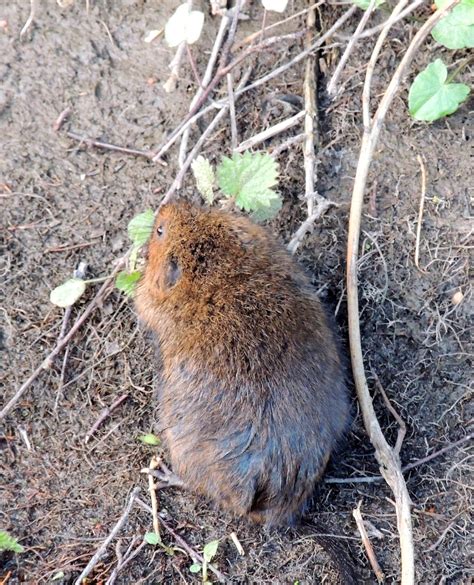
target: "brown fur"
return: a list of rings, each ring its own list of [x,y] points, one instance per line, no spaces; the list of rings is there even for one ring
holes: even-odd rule
[[[160,417],[173,468],[189,489],[202,494],[235,513],[269,525],[285,525],[298,517],[324,471],[332,450],[347,428],[349,417],[349,403],[337,347],[323,310],[308,280],[294,259],[263,229],[245,218],[216,210],[203,209],[182,203],[165,205],[159,212],[149,246],[147,267],[138,288],[136,303],[139,316],[156,335],[163,359],[162,385],[160,389]]]

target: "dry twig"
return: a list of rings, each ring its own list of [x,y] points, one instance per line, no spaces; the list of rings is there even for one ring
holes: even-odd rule
[[[375,413],[365,374],[361,342],[359,316],[357,266],[361,218],[364,194],[370,165],[375,147],[388,109],[413,58],[423,41],[435,25],[460,0],[452,0],[430,17],[415,35],[400,62],[380,102],[374,117],[370,121],[370,94],[372,74],[381,46],[393,21],[405,4],[403,0],[395,8],[376,44],[367,70],[363,96],[364,130],[353,191],[349,224],[347,263],[347,293],[351,358],[355,383],[366,430],[375,449],[375,454],[381,468],[381,473],[394,493],[401,552],[401,585],[410,585],[414,583],[414,554],[411,518],[411,503],[402,472],[398,455],[387,443]]]
[[[82,585],[84,579],[88,576],[105,553],[107,548],[112,541],[125,524],[129,516],[135,502],[140,491],[140,487],[135,487],[130,496],[126,508],[117,522],[107,537],[96,552],[78,578],[75,580],[74,585]]]
[[[280,122],[255,135],[239,144],[235,150],[239,153],[254,147],[263,142],[291,128],[300,122],[305,115],[303,110],[295,115]]]
[[[314,52],[309,54],[306,61],[304,85],[305,117],[304,127],[305,135],[305,140],[303,148],[304,158],[305,180],[305,196],[307,203],[307,212],[308,218],[312,216],[314,211],[315,195],[315,170],[316,166],[315,151],[315,131],[317,118],[316,115],[317,99],[316,74],[315,70],[316,64],[316,58]],[[311,47],[311,41],[312,33],[315,27],[316,20],[315,11],[311,9],[307,16],[307,29],[305,41],[305,48]]]
[[[155,483],[152,475],[150,473],[148,476],[149,490],[152,507],[153,528],[155,533],[160,536],[160,530],[158,518],[158,503],[157,499]],[[149,467],[150,471],[158,468],[160,464],[160,459],[153,455],[150,461]]]
[[[30,0],[30,12],[29,16],[22,29],[20,32],[20,38],[21,40],[30,27],[34,20],[36,14],[37,6],[37,0]]]
[[[365,549],[370,563],[374,572],[379,583],[383,583],[385,579],[383,572],[381,569],[372,546],[372,544],[368,536],[364,523],[361,512],[361,508],[362,500],[360,500],[357,507],[353,511],[353,516],[356,522]]]
[[[327,200],[320,196],[318,196],[318,204],[312,215],[307,218],[301,225],[295,233],[288,244],[287,248],[291,254],[294,254],[306,234],[313,226],[314,222],[318,219],[332,206],[340,206],[331,200]]]
[[[336,95],[338,82],[351,53],[360,37],[375,7],[376,0],[370,0],[369,5],[365,11],[345,50],[330,80],[327,86],[327,92],[330,97],[334,97]]]
[[[129,396],[128,394],[123,394],[114,401],[109,407],[105,407],[101,412],[99,416],[91,428],[87,433],[84,440],[84,443],[87,444],[92,436],[111,413],[123,403]]]
[[[417,159],[419,163],[421,171],[421,189],[419,210],[416,234],[415,254],[414,258],[414,262],[416,267],[420,272],[424,272],[419,265],[419,253],[421,233],[422,222],[424,209],[425,198],[426,194],[426,168],[423,159],[420,155],[417,155]]]

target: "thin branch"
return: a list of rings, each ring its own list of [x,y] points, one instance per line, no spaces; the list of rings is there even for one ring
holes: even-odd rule
[[[396,444],[394,448],[394,452],[399,456],[404,439],[406,435],[406,425],[404,421],[396,410],[391,403],[384,389],[376,372],[372,370],[372,374],[375,380],[376,385],[378,390],[382,396],[385,404],[387,408],[398,423],[399,427]]]
[[[383,572],[381,569],[377,559],[371,542],[367,533],[361,512],[361,508],[362,500],[360,500],[357,507],[353,511],[353,516],[355,520],[365,549],[370,563],[374,572],[379,583],[383,583],[385,579]]]
[[[153,159],[153,152],[119,146],[112,144],[92,139],[78,134],[74,132],[68,131],[65,135],[87,146],[127,154],[144,157],[150,160]],[[164,166],[168,165],[163,161],[157,161]]]
[[[370,0],[369,6],[367,8],[364,12],[362,17],[348,44],[327,86],[327,92],[330,97],[334,97],[337,92],[337,86],[341,75],[349,58],[367,23],[375,7],[376,0]]]
[[[93,436],[103,422],[110,416],[112,412],[120,406],[129,396],[129,394],[123,394],[114,401],[109,407],[105,407],[101,412],[99,416],[91,428],[87,433],[84,440],[84,443],[87,444],[92,436]]]
[[[20,32],[20,38],[21,40],[30,27],[34,20],[36,14],[37,6],[37,1],[39,0],[30,0],[30,12],[29,16],[22,29]]]
[[[238,135],[236,119],[235,101],[234,97],[233,82],[233,77],[231,72],[227,76],[227,81],[229,104],[229,110],[231,126],[231,147],[233,152],[236,151],[238,140]]]
[[[400,12],[396,18],[392,21],[392,25],[402,20],[409,14],[417,8],[426,2],[426,0],[416,0],[406,8]],[[387,24],[390,21],[387,19],[386,21],[378,25],[364,31],[363,31],[359,37],[359,39],[363,39],[368,38],[380,32]],[[335,37],[345,40],[350,40],[351,37],[337,33]]]
[[[411,503],[402,472],[398,455],[390,448],[383,434],[375,413],[365,374],[361,342],[359,315],[357,266],[362,208],[368,173],[376,144],[388,110],[405,74],[417,51],[426,37],[439,20],[461,0],[452,0],[431,16],[419,30],[412,40],[397,68],[382,98],[372,122],[368,116],[372,71],[367,70],[363,96],[364,104],[364,130],[353,191],[349,224],[347,263],[347,294],[349,325],[349,336],[353,374],[366,430],[375,449],[375,455],[381,467],[381,473],[394,493],[401,552],[401,585],[412,585],[414,581],[414,555],[411,516]],[[385,38],[391,25],[390,18],[376,44],[371,62],[375,63],[379,50],[380,40]],[[392,12],[398,14],[406,0],[402,0]]]
[[[223,15],[219,28],[211,53],[202,82],[190,104],[189,111],[193,109],[211,80],[213,71],[218,58],[221,47],[224,39],[225,33],[231,21],[229,16]],[[181,141],[178,160],[180,169],[183,165],[186,157],[187,145],[189,137],[190,127],[188,127],[184,132]]]
[[[108,536],[101,545],[80,575],[75,581],[73,585],[81,585],[84,579],[89,575],[96,565],[101,559],[105,553],[107,548],[112,541],[125,524],[130,514],[134,504],[140,491],[140,487],[135,487],[130,496],[126,508]]]
[[[155,483],[152,475],[150,473],[148,476],[149,489],[150,497],[152,505],[152,512],[153,526],[154,532],[158,535],[160,535],[160,530],[158,518],[158,503],[157,499]],[[160,459],[153,455],[150,461],[149,468],[151,470],[153,470],[160,466]]]
[[[181,62],[186,52],[186,43],[184,40],[178,47],[176,51],[175,55],[172,60],[169,64],[169,69],[172,71],[169,77],[163,85],[163,87],[166,93],[172,93],[176,88],[177,82],[179,79],[179,71],[181,64]]]
[[[313,226],[315,221],[318,219],[332,206],[338,207],[340,206],[331,200],[327,200],[320,196],[318,196],[318,204],[312,215],[303,222],[291,239],[287,247],[288,251],[292,254],[294,254],[306,234]]]
[[[305,118],[304,124],[305,140],[303,148],[305,176],[305,196],[307,204],[307,213],[308,217],[312,216],[314,211],[315,195],[315,170],[316,166],[315,151],[315,129],[317,121],[316,108],[317,93],[316,86],[316,59],[314,53],[310,53],[306,59],[304,86]],[[305,47],[310,48],[312,32],[314,30],[316,21],[315,11],[308,11],[307,20],[307,29],[305,41]]]
[[[424,272],[419,265],[419,251],[420,245],[421,231],[423,216],[424,207],[426,192],[426,168],[423,159],[420,155],[417,155],[417,159],[419,163],[421,171],[421,191],[419,209],[416,236],[415,252],[414,261],[416,267],[419,271]]]
[[[118,260],[111,275],[104,282],[99,290],[87,307],[77,319],[69,331],[62,339],[57,341],[56,346],[23,384],[3,408],[0,412],[0,421],[4,418],[16,404],[31,385],[44,370],[48,370],[56,357],[67,345],[94,311],[94,310],[100,306],[113,289],[113,282],[116,275],[123,267],[126,263],[128,253]]]
[[[291,128],[300,122],[305,115],[303,110],[295,115],[280,122],[255,135],[239,144],[235,150],[238,152],[242,152],[250,148],[252,148],[265,141]]]

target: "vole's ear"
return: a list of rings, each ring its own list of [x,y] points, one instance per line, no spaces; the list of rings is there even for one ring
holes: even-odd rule
[[[174,258],[170,258],[168,262],[167,267],[165,273],[164,282],[165,288],[170,288],[176,285],[182,274],[181,269],[177,262]]]

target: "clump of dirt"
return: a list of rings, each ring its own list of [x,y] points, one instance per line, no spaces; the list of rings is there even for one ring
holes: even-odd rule
[[[145,31],[162,26],[177,4],[173,0],[153,3],[125,0],[119,3],[42,2],[23,41],[18,34],[27,18],[29,5],[16,3],[2,7],[0,37],[0,121],[2,132],[2,290],[0,344],[4,403],[52,350],[62,328],[63,312],[48,303],[49,291],[68,277],[80,261],[86,261],[91,278],[110,273],[116,259],[127,250],[126,224],[138,211],[156,207],[177,171],[176,150],[168,154],[166,168],[141,158],[87,148],[52,128],[61,110],[72,108],[66,128],[89,137],[145,150],[155,148],[185,115],[196,86],[190,67],[184,66],[176,92],[167,95],[162,88],[173,53],[161,43],[144,44]],[[400,455],[405,466],[463,438],[472,417],[469,383],[471,289],[468,276],[471,227],[469,180],[471,176],[469,103],[449,118],[430,125],[415,123],[407,117],[405,88],[393,104],[372,166],[361,239],[360,294],[363,348],[371,384],[374,371],[409,429]],[[138,327],[131,302],[115,291],[86,323],[69,347],[65,372],[62,355],[40,375],[8,417],[1,431],[2,463],[1,526],[19,539],[26,552],[0,555],[4,583],[74,582],[118,519],[134,486],[142,485],[141,499],[147,500],[147,481],[140,473],[157,449],[139,443],[137,436],[155,429],[153,382],[156,361],[150,341]],[[372,45],[372,38],[356,47],[344,75],[344,92],[330,105],[323,88],[340,55],[340,46],[324,48],[320,60],[318,191],[338,204],[320,220],[298,251],[298,258],[310,273],[321,296],[335,312],[342,339],[347,335],[344,271],[348,213],[361,133],[360,94],[364,71]],[[160,493],[160,509],[171,526],[197,549],[217,537],[221,542],[215,564],[235,583],[337,583],[337,575],[311,537],[297,533],[268,533],[222,513],[189,493],[171,490]],[[467,443],[406,473],[412,500],[418,583],[466,583],[471,575],[468,559],[470,494]],[[389,489],[381,482],[366,483],[322,483],[308,515],[348,541],[366,583],[374,581],[351,513],[359,501],[380,563],[389,583],[399,581],[396,519]],[[241,141],[301,108],[304,65],[299,65],[237,101],[238,130]],[[286,243],[305,218],[302,147],[297,143],[279,154],[284,208],[270,226]],[[171,556],[149,545],[119,574],[118,583],[199,582],[189,571],[190,559],[179,551]],[[355,420],[348,440],[327,471],[331,478],[379,474],[354,398]],[[381,94],[415,28],[401,23],[381,58],[373,96]],[[300,39],[257,55],[251,78],[259,77],[301,51]],[[426,159],[428,186],[420,243],[420,270],[413,264],[420,189],[419,153]],[[135,507],[119,536],[122,550],[152,527],[149,514]],[[204,70],[219,22],[207,15],[204,36],[194,49],[199,69]],[[204,147],[211,161],[230,151],[230,132],[226,122]],[[96,566],[90,582],[101,583],[109,577],[117,562],[115,542]],[[373,385],[376,409],[388,439],[394,443],[398,428]],[[129,397],[109,416],[87,444],[83,440],[101,412],[123,393]],[[413,69],[419,72],[441,49],[430,40],[419,53]],[[251,20],[238,25],[242,37],[258,29],[262,11],[255,2],[250,8]],[[318,16],[324,29],[340,12],[326,6]],[[93,286],[73,310],[70,324],[96,292]],[[228,537],[235,531],[247,555],[241,557]],[[280,34],[304,28],[302,19],[279,28]],[[299,129],[270,140],[264,147],[275,147]],[[461,291],[463,300],[455,305],[452,297]],[[192,195],[190,181],[183,193]],[[353,31],[357,16],[345,31]],[[177,545],[164,533],[166,544]],[[295,1],[294,11],[306,6]]]

